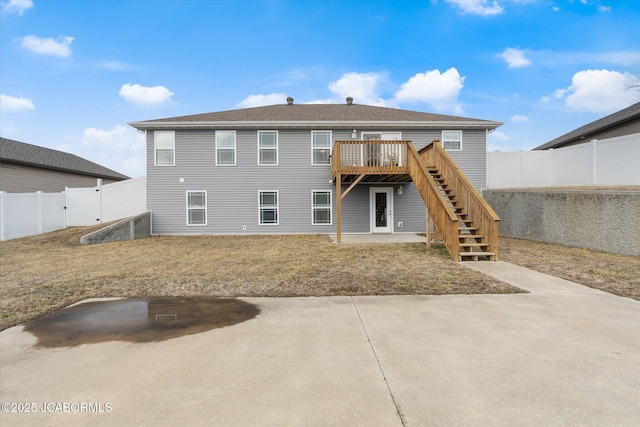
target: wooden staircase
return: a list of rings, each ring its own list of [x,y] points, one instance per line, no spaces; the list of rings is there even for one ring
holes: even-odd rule
[[[417,153],[412,146],[409,150],[409,172],[427,206],[429,213],[449,252],[456,261],[476,261],[485,260],[498,261],[498,225],[499,218],[442,147],[438,141],[434,141]],[[411,161],[414,156],[418,158]],[[442,212],[447,212],[446,217]]]
[[[498,225],[499,218],[474,187],[441,145],[439,141],[434,141],[417,152],[411,141],[359,140],[335,141],[331,159],[331,177],[336,183],[336,241],[341,242],[341,213],[342,199],[360,182],[408,182],[413,181],[427,208],[428,214],[452,258],[457,261],[470,260],[498,260]],[[343,192],[342,183],[349,184],[348,188]]]

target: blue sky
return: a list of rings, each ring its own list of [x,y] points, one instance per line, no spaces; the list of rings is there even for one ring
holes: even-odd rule
[[[533,0],[291,1],[53,0],[0,0],[0,133],[4,137],[73,153],[133,177],[145,175],[144,140],[127,122],[280,103],[292,95],[296,103],[340,102],[350,95],[359,103],[501,121],[506,123],[489,137],[489,150],[529,150],[575,128],[640,101],[640,0]]]

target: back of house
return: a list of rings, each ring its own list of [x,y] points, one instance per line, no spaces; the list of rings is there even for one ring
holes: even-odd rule
[[[340,181],[340,192],[336,191],[336,180],[332,172],[332,154],[337,142],[362,141],[395,141],[398,148],[410,143],[417,151],[437,139],[477,189],[485,188],[487,133],[503,123],[492,121],[357,104],[349,97],[345,104],[295,104],[290,97],[282,104],[129,123],[135,128],[147,132],[147,161],[148,209],[152,211],[152,234],[327,234],[336,232],[337,194],[348,192],[341,205],[341,230],[345,233],[411,233],[426,232],[425,203],[408,174],[392,175],[379,173]],[[396,166],[401,164],[382,149],[375,148],[381,163],[394,161]],[[359,152],[356,161],[363,162],[371,145],[354,145]]]

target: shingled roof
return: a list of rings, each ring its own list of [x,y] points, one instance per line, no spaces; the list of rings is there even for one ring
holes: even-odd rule
[[[584,140],[594,133],[603,131],[611,127],[620,125],[626,122],[640,118],[640,102],[619,111],[578,128],[572,131],[533,149],[534,150],[544,150],[553,148],[557,148],[569,145],[578,141]]]
[[[19,164],[73,173],[114,180],[122,180],[129,179],[129,177],[107,168],[72,154],[67,153],[0,137],[0,162]]]
[[[500,122],[390,108],[349,103],[345,104],[295,104],[291,103],[207,113],[128,123],[138,129],[148,129],[174,127],[192,127],[199,128],[231,126],[236,127],[251,127],[269,125],[276,125],[280,127],[303,127],[311,125],[321,125],[337,127],[341,126],[348,127],[358,124],[386,126],[423,127],[440,127],[450,125],[455,125],[459,127],[471,127],[492,129],[501,126]]]

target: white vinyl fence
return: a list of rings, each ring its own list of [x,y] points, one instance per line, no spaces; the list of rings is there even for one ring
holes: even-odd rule
[[[594,141],[564,148],[540,151],[496,152],[487,153],[487,188],[521,188],[567,186],[611,186],[640,185],[640,133]]]
[[[0,240],[6,240],[40,234],[65,228],[64,192],[58,193],[12,193],[0,192]]]
[[[98,179],[98,186],[91,188],[67,188],[65,192],[55,193],[12,193],[0,192],[0,240],[7,240],[44,233],[64,228],[68,226],[84,226],[98,224],[137,215],[146,211],[146,178],[142,177],[104,185]]]

